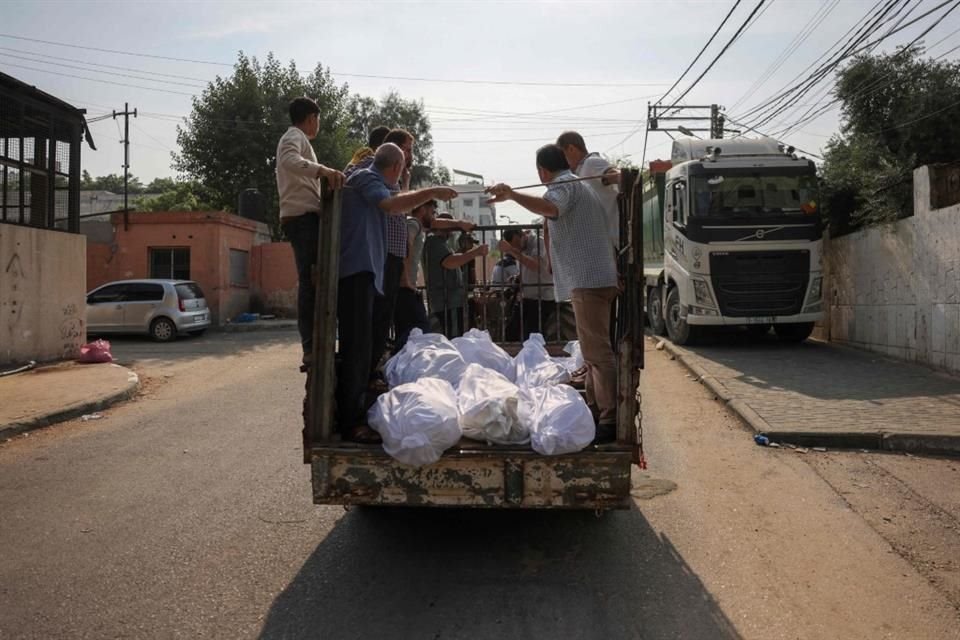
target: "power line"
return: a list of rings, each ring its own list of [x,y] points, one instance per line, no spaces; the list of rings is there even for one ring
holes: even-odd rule
[[[740,4],[742,0],[736,0],[734,4],[705,44],[693,60],[678,78],[655,104],[660,104],[669,94],[683,79],[700,58],[716,37],[725,25],[734,12]]]
[[[130,71],[143,74],[185,80],[190,80],[202,83],[206,83],[210,80],[186,76],[179,74],[171,74],[135,68],[83,61],[75,59],[32,51],[28,51],[6,47],[0,47],[0,51],[4,51],[45,58],[61,61],[80,63],[86,65],[124,71]]]
[[[835,9],[840,4],[840,0],[825,0],[821,6],[814,15],[774,61],[740,98],[732,105],[731,109],[735,109],[758,91],[783,65],[816,30]]]
[[[909,53],[917,43],[941,23],[946,17],[960,6],[960,0],[958,0],[953,6],[948,8],[934,23],[929,26],[892,57],[896,58]],[[813,105],[793,124],[786,127],[783,131],[785,133],[815,119],[841,102],[839,98],[834,98],[818,112],[814,112],[819,103]],[[871,82],[866,82],[856,88],[850,98],[854,98],[872,94],[891,84],[883,81],[894,75],[893,71]],[[946,39],[945,37],[933,45],[935,47]],[[947,55],[949,51],[934,59],[937,60]],[[953,31],[950,35],[957,32]]]
[[[80,76],[72,74],[68,74],[7,62],[3,62],[7,66],[26,69],[39,72],[70,78],[102,83],[129,88],[134,88],[177,95],[192,96],[196,94],[153,87],[148,87],[140,85],[136,85]]]
[[[95,51],[114,54],[163,60],[199,64],[219,66],[232,67],[232,64],[212,61],[181,58],[168,56],[132,52],[120,50],[95,47],[63,43],[52,41],[0,33],[0,38],[6,38],[63,47]]]
[[[745,120],[754,114],[761,112],[776,104],[785,100],[794,92],[816,75],[821,69],[834,62],[840,53],[838,48],[848,47],[853,40],[858,38],[862,41],[867,23],[885,9],[889,11],[894,5],[903,0],[879,0],[876,4],[838,39],[834,44],[793,78],[772,97],[737,117]],[[804,78],[803,75],[824,59],[828,59]],[[839,53],[831,53],[837,49]]]
[[[876,44],[860,45],[873,33],[882,26],[882,22],[889,22],[897,16],[887,17],[887,14],[899,4],[900,0],[890,3],[873,19],[871,23],[860,28],[856,34],[848,40],[843,49],[827,62],[822,65],[799,84],[789,91],[796,94],[793,100],[798,100],[807,94],[823,81],[844,61]],[[754,118],[753,123],[759,127],[770,121],[781,113],[794,108],[793,104],[785,98],[765,109],[764,113]],[[891,29],[884,38],[888,37],[897,31]]]
[[[669,108],[675,107],[699,82],[713,67],[726,52],[739,38],[749,25],[751,20],[763,6],[767,0],[760,0],[748,17],[728,42],[716,56],[707,67],[680,96],[674,102]]]
[[[177,152],[162,141],[146,131],[134,123],[130,123],[134,128],[141,133],[159,144],[167,150],[173,153]]]
[[[0,56],[28,61],[34,63],[49,65],[55,65],[59,68],[66,68],[75,69],[86,72],[97,73],[110,76],[130,78],[166,84],[184,86],[196,88],[205,88],[207,84],[201,85],[195,83],[191,83],[159,79],[110,71],[102,71],[69,64],[61,62],[50,62],[33,58],[7,53],[0,53]]]
[[[807,111],[799,120],[789,125],[784,125],[781,135],[788,133],[821,117],[841,104],[842,100],[838,98],[834,98],[829,101],[821,101],[813,106],[824,105],[819,111],[811,113],[812,109]],[[849,98],[850,99],[872,95],[890,85],[893,81],[883,82],[896,74],[892,71],[877,79],[869,87],[865,84],[858,88]],[[960,49],[960,44],[935,57],[932,61],[939,61],[957,49]],[[960,29],[958,29],[933,45],[929,48],[937,46]],[[910,50],[911,44],[896,55],[901,55]]]
[[[727,120],[735,125],[743,127],[748,130],[765,137],[771,138],[779,142],[784,142],[776,137],[762,132],[753,127],[728,117]],[[799,148],[794,145],[791,145],[798,151],[814,157],[823,161],[823,158],[819,155]]]
[[[457,79],[352,73],[330,70],[331,74],[347,77],[458,84],[522,86],[586,87],[662,86],[667,83],[623,82],[557,82]],[[183,58],[88,46],[65,43],[0,33],[0,38],[6,38],[50,45],[122,55],[178,62],[228,67],[233,67],[233,63]]]
[[[880,26],[875,24],[889,12],[893,5],[888,6],[884,11],[874,22],[875,26],[867,33],[859,37],[856,42],[849,43],[845,50],[828,63],[823,65],[800,84],[790,89],[787,95],[796,91],[805,83],[797,98],[801,97],[822,81],[827,74],[838,66],[843,61],[863,51],[870,49],[891,36],[916,23],[952,2],[954,0],[947,0],[916,18],[898,27],[892,29],[876,40],[859,47],[860,43]],[[783,104],[772,111],[768,107],[764,109],[767,113],[761,117],[754,119],[754,125],[760,126],[769,121],[777,115],[790,108],[790,104]],[[960,0],[940,17],[923,34],[940,24],[946,16],[960,5]],[[783,103],[786,97],[782,97],[777,100]],[[749,113],[756,112],[756,108]],[[775,101],[770,101],[771,106]]]

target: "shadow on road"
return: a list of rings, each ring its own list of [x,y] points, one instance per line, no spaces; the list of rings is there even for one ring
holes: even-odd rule
[[[723,331],[714,334],[707,343],[683,348],[705,359],[704,368],[727,385],[740,383],[762,390],[794,392],[812,398],[831,400],[881,401],[899,398],[934,397],[960,408],[960,379],[939,373],[920,365],[892,360],[884,356],[815,341],[795,344],[779,342],[772,333],[762,337],[750,336],[747,332]]]
[[[563,638],[691,638],[732,639],[740,637],[705,587],[666,537],[654,531],[639,511],[613,512],[598,520],[592,513],[390,509],[357,509],[345,516],[311,555],[289,587],[276,598],[265,621],[260,638]]]

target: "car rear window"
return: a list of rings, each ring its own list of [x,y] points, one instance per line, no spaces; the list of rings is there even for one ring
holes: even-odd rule
[[[175,285],[175,289],[179,298],[185,300],[197,299],[205,297],[199,285],[195,283],[183,283]]]

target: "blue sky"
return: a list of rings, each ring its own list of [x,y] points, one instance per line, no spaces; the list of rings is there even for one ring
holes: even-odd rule
[[[0,2],[0,33],[63,43],[231,64],[239,50],[262,57],[271,50],[282,60],[294,60],[304,72],[320,61],[355,92],[377,97],[394,88],[408,98],[423,99],[433,120],[436,157],[449,167],[483,174],[487,180],[523,184],[537,182],[533,159],[535,149],[569,127],[581,131],[592,150],[641,159],[646,101],[655,101],[683,71],[733,4],[733,0],[690,2],[328,2],[69,2],[35,0]],[[228,73],[230,67],[127,56],[0,37],[0,69],[99,115],[127,103],[147,114],[187,114],[191,96],[85,81],[39,70],[192,93],[200,90],[190,86],[156,83],[58,66],[93,63],[168,74],[167,81],[191,83]],[[873,1],[841,0],[798,50],[743,104],[732,108],[813,16],[832,0],[767,0],[768,8],[685,99],[688,104],[720,103],[736,116],[790,82],[869,10]],[[169,152],[176,147],[173,118],[139,117],[132,128],[132,172],[143,179],[170,175]],[[121,171],[122,153],[117,125],[109,119],[92,125],[99,151],[84,151],[83,166],[94,175]],[[839,125],[835,109],[788,138],[796,146],[817,152]],[[574,82],[617,85],[579,87],[465,84],[353,77],[346,74],[547,83]],[[746,18],[757,1],[745,0],[692,74],[679,85],[683,90]],[[930,45],[960,28],[959,10],[926,36]],[[669,156],[669,139],[662,133],[650,135],[647,158]],[[910,41],[920,30],[919,25],[894,36],[884,49]],[[960,43],[958,32],[930,51],[934,56]],[[477,111],[510,113],[555,112],[524,118],[496,114],[492,119]],[[916,15],[938,3],[924,0],[915,7]],[[44,58],[49,64],[23,60],[40,54],[64,59]],[[615,105],[573,108],[617,101]]]

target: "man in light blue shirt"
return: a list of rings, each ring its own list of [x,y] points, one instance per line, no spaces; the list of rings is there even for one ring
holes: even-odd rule
[[[400,216],[422,204],[434,199],[448,200],[457,196],[457,191],[442,187],[429,188],[394,195],[390,187],[398,182],[405,166],[404,153],[396,144],[386,143],[378,147],[371,167],[353,172],[347,181],[343,196],[337,312],[338,331],[337,421],[342,438],[362,443],[378,443],[380,437],[366,425],[366,392],[370,375],[374,300],[377,295],[382,295],[386,249],[386,224],[388,215]]]

